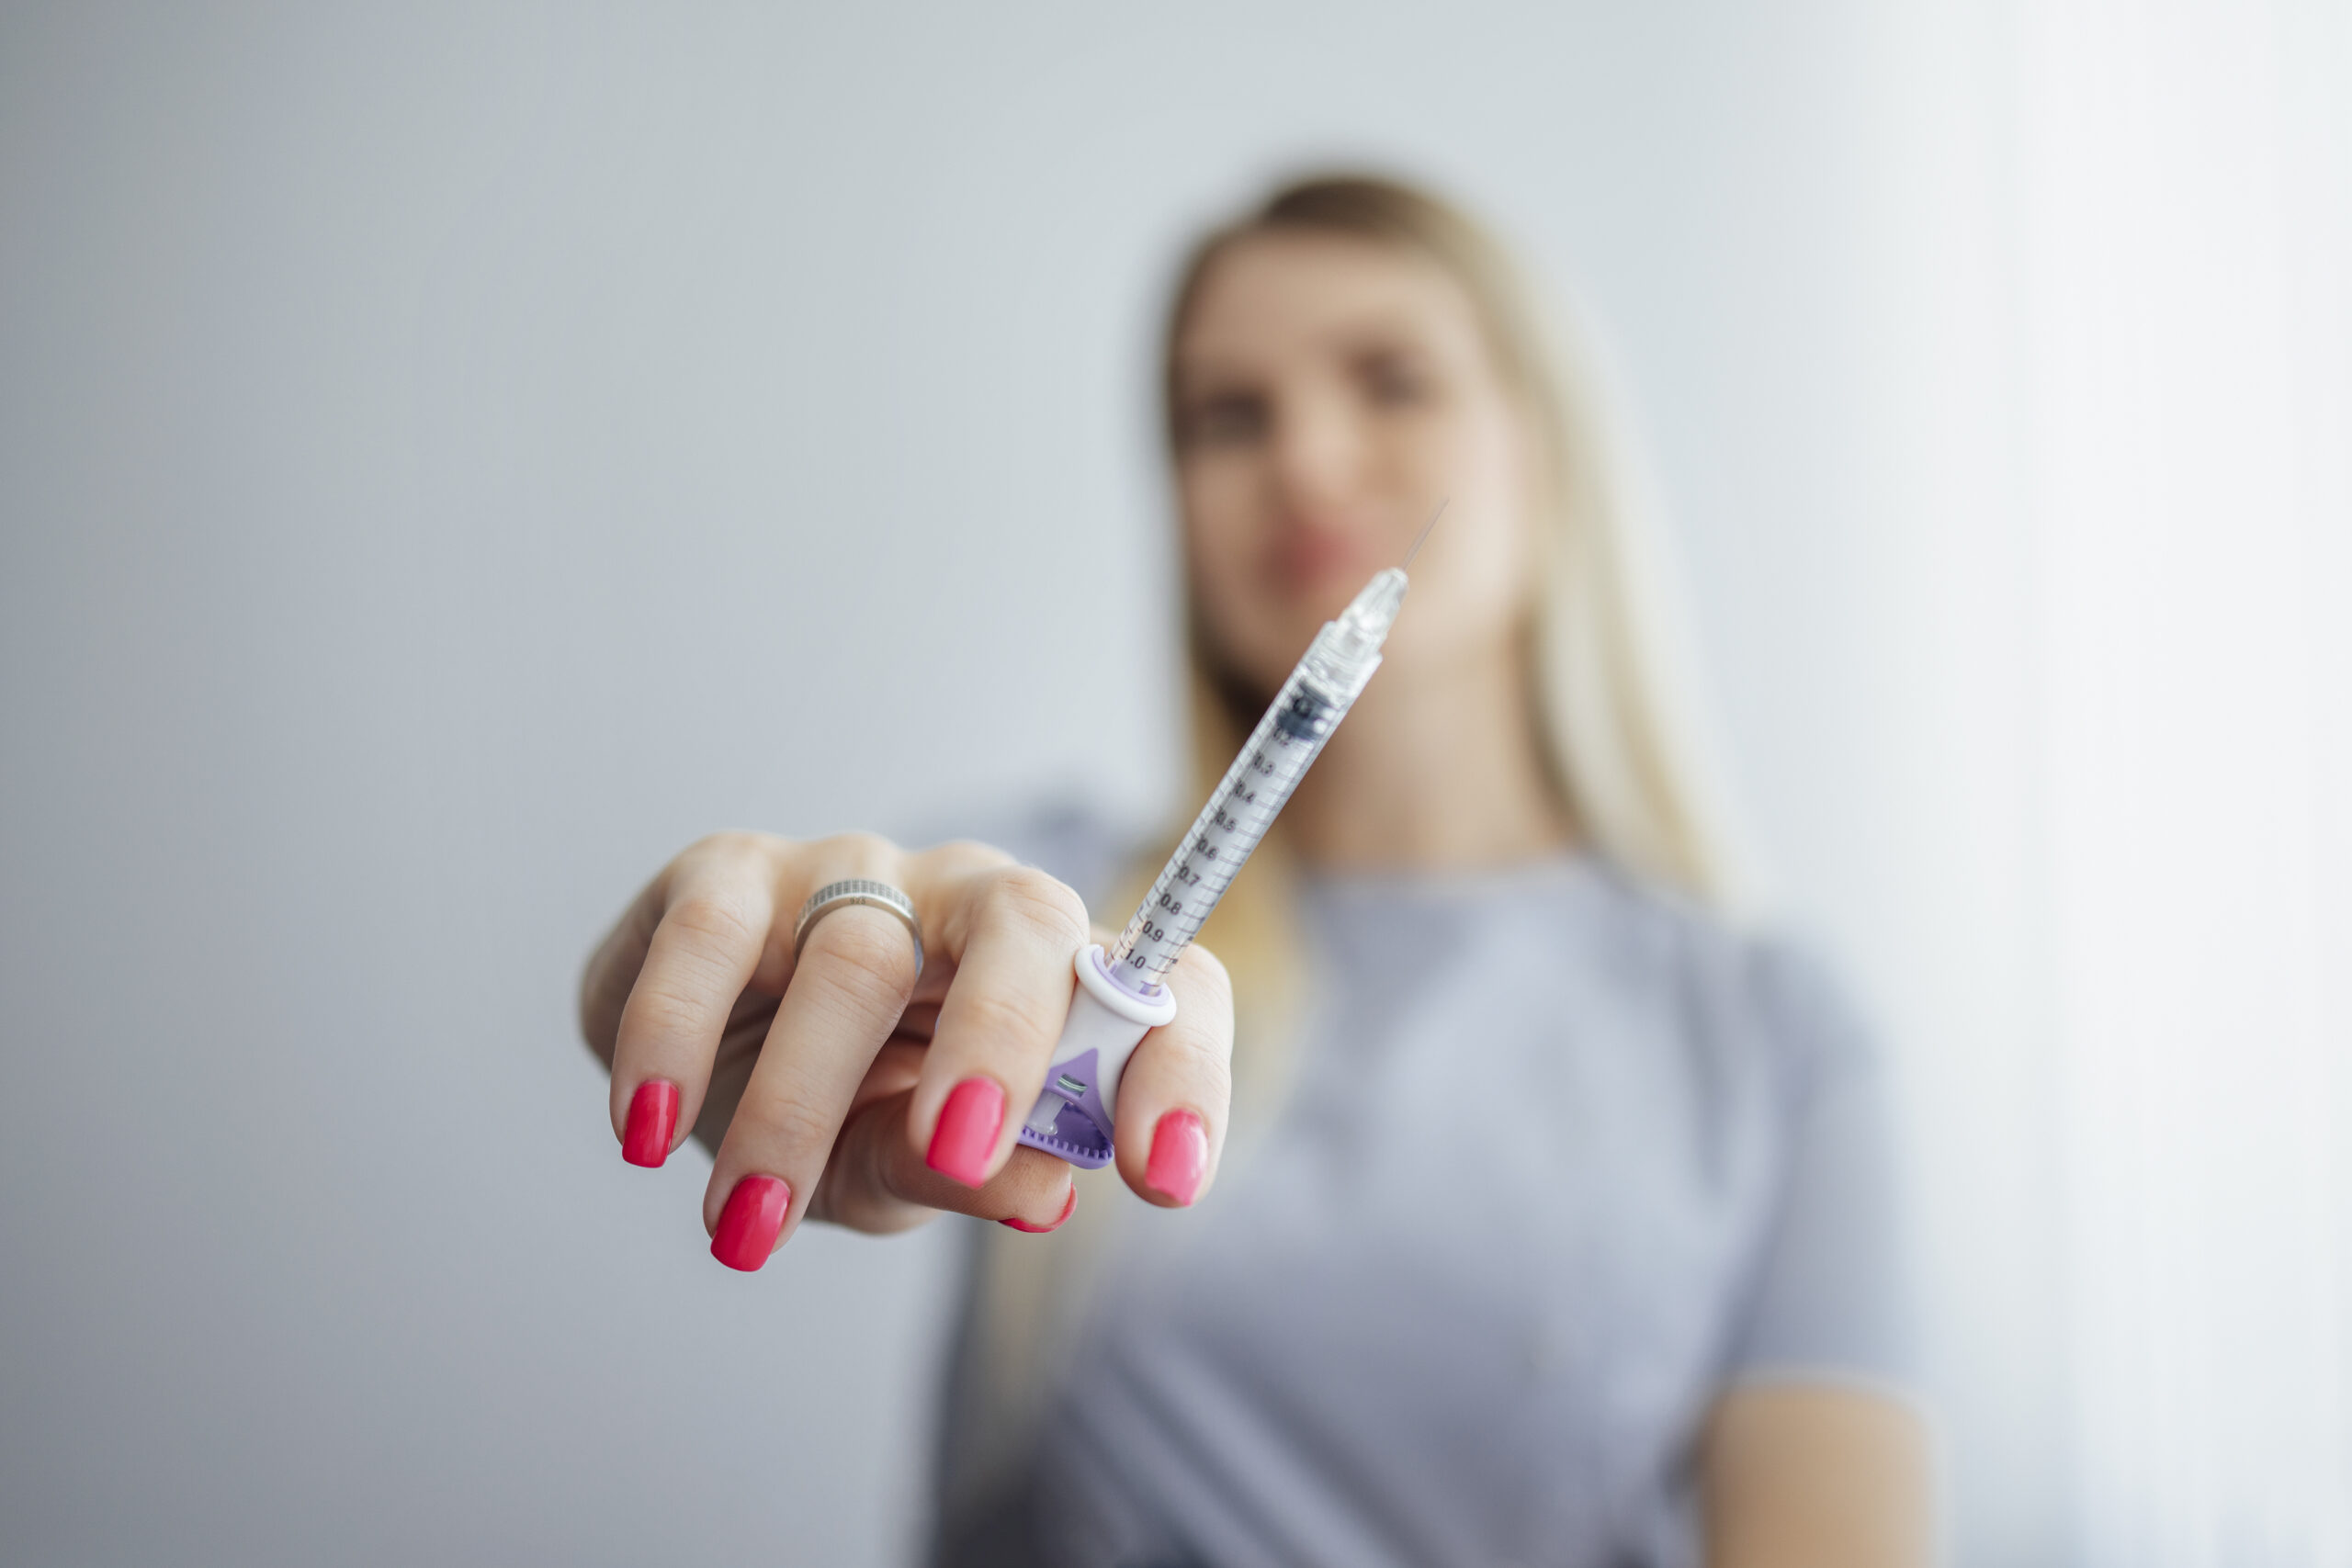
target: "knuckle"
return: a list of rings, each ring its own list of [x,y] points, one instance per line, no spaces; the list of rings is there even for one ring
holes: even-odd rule
[[[1229,1010],[1233,1001],[1233,989],[1230,976],[1224,964],[1209,949],[1194,944],[1180,955],[1179,964],[1187,973],[1190,979],[1204,995],[1206,999]]]
[[[1048,1036],[1055,1025],[1037,1004],[997,991],[982,991],[962,998],[958,1025],[975,1040],[989,1042],[1017,1042]]]
[[[832,1116],[821,1109],[797,1098],[779,1097],[761,1106],[758,1118],[763,1140],[774,1140],[784,1147],[797,1151],[821,1151],[831,1148],[836,1130]]]
[[[829,863],[854,866],[870,871],[892,865],[900,854],[898,846],[887,838],[868,831],[855,830],[830,836],[820,842]]]
[[[1017,863],[1013,856],[1002,850],[977,840],[960,839],[943,842],[925,852],[948,863],[975,868],[993,868],[1009,867]]]
[[[1158,1086],[1163,1098],[1154,1103],[1166,1107],[1193,1110],[1214,1141],[1230,1120],[1233,1106],[1231,1073],[1222,1059],[1202,1057],[1183,1064],[1182,1072],[1164,1077]],[[1148,1136],[1142,1143],[1142,1149],[1148,1149]]]
[[[732,829],[708,834],[694,841],[672,862],[673,869],[705,866],[730,866],[760,863],[770,857],[782,841],[768,834]]]
[[[681,987],[668,978],[650,976],[642,979],[626,1004],[624,1020],[632,1033],[667,1039],[689,1036],[710,1032],[716,1021],[716,1010],[707,998]]]
[[[1073,944],[1081,943],[1090,932],[1087,912],[1083,902],[1073,889],[1039,869],[1023,865],[1010,865],[992,873],[983,901],[987,908],[998,917],[1019,922],[1051,936],[1068,939]]]
[[[1185,1099],[1204,1113],[1212,1127],[1225,1118],[1231,1105],[1232,1083],[1230,1067],[1226,1058],[1213,1054],[1196,1054],[1186,1065]]]
[[[852,908],[831,914],[809,933],[809,945],[825,962],[812,972],[863,1009],[889,1004],[894,1010],[902,1008],[914,985],[916,975],[913,949],[904,927],[892,916]]]
[[[737,949],[757,945],[762,935],[744,899],[705,891],[688,895],[672,906],[665,918],[683,934],[702,940],[705,943],[725,949]]]
[[[1012,855],[983,842],[971,840],[953,840],[906,853],[899,865],[912,893],[917,886],[932,889],[961,888],[976,877],[985,876],[1016,863]]]
[[[1178,1025],[1162,1031],[1159,1043],[1176,1067],[1187,1077],[1204,1078],[1220,1090],[1230,1087],[1230,1052],[1223,1046],[1222,1037],[1211,1030],[1186,1026],[1180,1021]]]

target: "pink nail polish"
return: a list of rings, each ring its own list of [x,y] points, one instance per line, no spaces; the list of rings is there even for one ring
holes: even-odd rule
[[[623,1141],[623,1159],[639,1167],[658,1168],[665,1162],[675,1129],[680,1101],[678,1086],[662,1079],[649,1079],[640,1085],[632,1098]]]
[[[712,1257],[731,1269],[748,1272],[759,1269],[771,1255],[790,1204],[791,1193],[787,1184],[774,1176],[752,1175],[742,1178],[730,1192],[720,1216],[711,1247]]]
[[[1187,1109],[1163,1114],[1156,1128],[1145,1174],[1146,1185],[1181,1206],[1189,1206],[1194,1200],[1206,1169],[1209,1145],[1201,1118]]]
[[[1016,1217],[1009,1217],[998,1223],[1026,1234],[1049,1234],[1067,1223],[1074,1213],[1077,1191],[1074,1180],[1061,1213],[1052,1223],[1045,1225],[1034,1225]]]
[[[944,1106],[926,1155],[926,1163],[933,1168],[970,1188],[979,1188],[984,1182],[1004,1116],[1005,1095],[1002,1088],[992,1079],[976,1076],[956,1085]]]

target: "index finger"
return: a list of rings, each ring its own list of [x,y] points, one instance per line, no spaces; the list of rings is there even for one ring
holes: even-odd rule
[[[697,1120],[726,1023],[738,1000],[773,953],[778,852],[772,843],[748,835],[719,835],[693,846],[662,874],[639,902],[659,913],[615,1029],[608,1110],[626,1158],[637,1165],[660,1166]]]

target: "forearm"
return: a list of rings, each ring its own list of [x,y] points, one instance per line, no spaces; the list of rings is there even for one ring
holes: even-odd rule
[[[1709,1568],[1917,1568],[1932,1561],[1932,1488],[1926,1432],[1917,1414],[1895,1398],[1824,1382],[1787,1382],[1738,1386],[1717,1401],[1702,1435],[1700,1460]]]

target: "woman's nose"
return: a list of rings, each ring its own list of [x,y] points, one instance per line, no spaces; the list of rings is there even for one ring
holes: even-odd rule
[[[1366,455],[1363,431],[1343,402],[1335,399],[1310,396],[1296,398],[1278,412],[1272,444],[1273,477],[1284,505],[1311,515],[1347,502],[1360,486]]]

